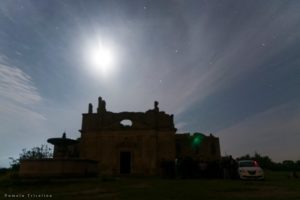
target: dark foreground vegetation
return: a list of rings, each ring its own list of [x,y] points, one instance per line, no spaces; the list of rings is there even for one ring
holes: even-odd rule
[[[186,158],[178,161],[176,166],[172,163],[167,162],[162,164],[163,174],[164,178],[158,177],[102,177],[75,179],[55,179],[51,178],[37,179],[20,179],[17,175],[20,159],[29,158],[34,158],[38,155],[37,159],[44,155],[48,156],[48,149],[44,152],[42,148],[29,151],[24,150],[19,159],[12,159],[11,169],[0,169],[0,199],[70,199],[74,200],[91,199],[152,200],[167,199],[178,200],[183,199],[187,200],[200,199],[245,200],[249,199],[254,200],[300,200],[300,180],[299,176],[300,168],[300,161],[284,161],[280,163],[275,163],[267,156],[262,156],[257,153],[253,156],[247,155],[237,159],[250,159],[257,160],[265,171],[265,181],[243,181],[230,177],[225,177],[223,173],[226,168],[231,169],[230,165],[226,165],[232,161],[232,157],[225,157],[219,162],[206,163],[206,169],[203,170],[200,163],[190,158]]]
[[[300,179],[289,177],[289,172],[283,172],[265,171],[266,180],[262,181],[251,181],[212,179],[164,179],[152,177],[145,178],[139,177],[103,177],[84,179],[41,179],[37,180],[31,179],[24,180],[20,179],[11,179],[9,173],[5,173],[0,176],[0,199],[70,199],[74,200],[89,199],[125,199],[135,200],[182,199],[218,199],[243,200],[247,199],[256,200],[256,199],[271,200],[296,200],[300,199]],[[12,195],[20,195],[16,198],[12,198]]]

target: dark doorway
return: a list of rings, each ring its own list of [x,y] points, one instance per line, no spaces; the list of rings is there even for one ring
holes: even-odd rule
[[[120,173],[123,174],[130,174],[131,172],[131,152],[120,152]]]

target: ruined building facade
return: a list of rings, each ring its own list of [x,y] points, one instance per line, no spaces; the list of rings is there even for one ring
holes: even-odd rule
[[[175,160],[176,153],[175,150],[175,134],[176,130],[173,121],[173,115],[169,115],[159,110],[157,101],[153,108],[145,112],[125,112],[115,113],[106,111],[105,102],[99,97],[97,112],[93,112],[92,104],[90,104],[88,113],[83,114],[82,121],[80,151],[80,157],[98,161],[99,171],[102,174],[134,174],[153,175],[159,173],[160,163],[166,160]],[[126,120],[132,123],[127,126],[121,123]]]

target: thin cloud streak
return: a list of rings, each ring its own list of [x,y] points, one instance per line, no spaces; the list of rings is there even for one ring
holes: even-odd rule
[[[42,100],[42,98],[39,94],[37,89],[34,85],[30,76],[25,73],[20,69],[16,67],[9,66],[4,64],[0,64],[0,103],[1,101],[0,109],[2,117],[7,116],[7,117],[12,116],[19,117],[25,120],[27,119],[42,120],[46,120],[46,117],[36,111],[35,111],[34,107],[40,104]]]
[[[0,64],[0,97],[16,103],[22,105],[30,105],[41,102],[41,98],[38,93],[37,89],[33,84],[31,78],[31,77],[26,74],[21,70],[18,68]]]

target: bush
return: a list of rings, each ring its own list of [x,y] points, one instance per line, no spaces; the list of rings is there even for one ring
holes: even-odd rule
[[[51,148],[50,148],[46,145],[42,145],[39,147],[34,147],[30,150],[23,149],[22,151],[23,152],[19,154],[19,158],[16,159],[11,157],[8,159],[12,160],[10,162],[10,166],[13,171],[19,170],[20,165],[20,161],[22,160],[33,159],[37,159],[52,158],[52,152]]]

